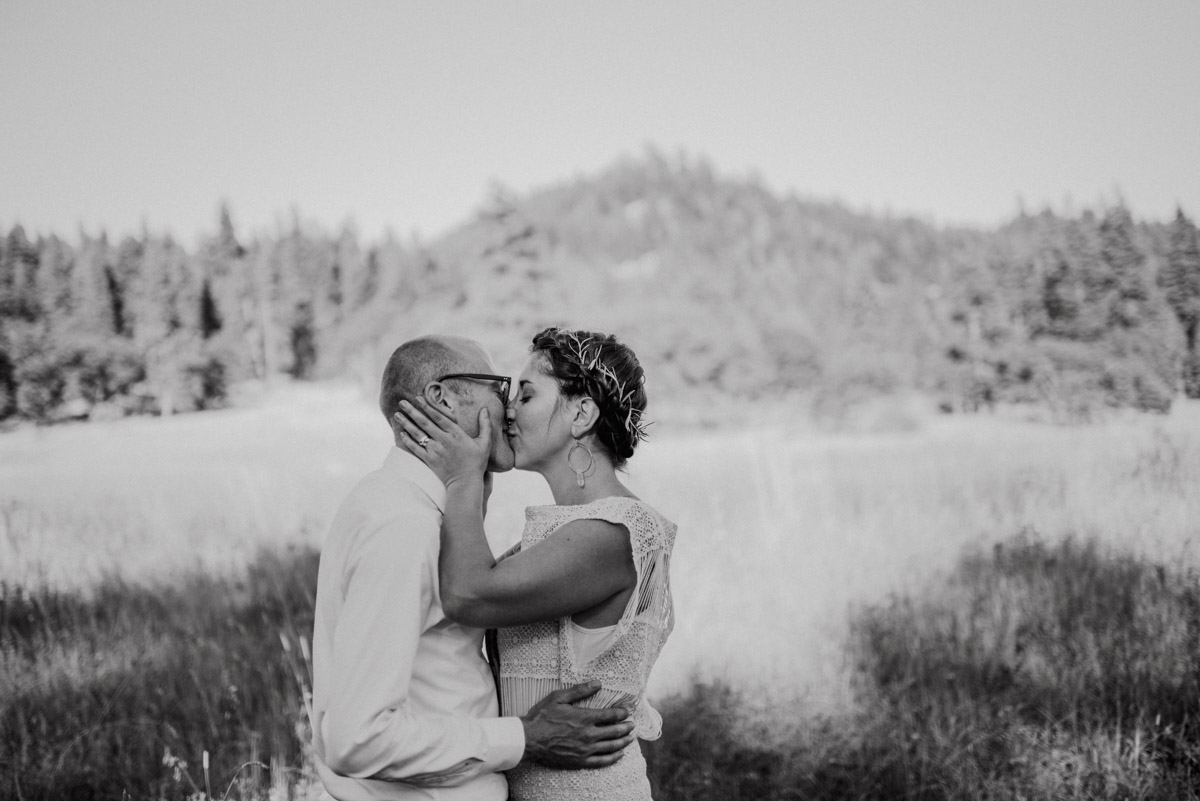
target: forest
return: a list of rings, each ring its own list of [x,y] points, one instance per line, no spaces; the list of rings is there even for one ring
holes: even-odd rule
[[[287,375],[299,380],[347,375],[371,383],[391,347],[426,331],[454,331],[477,337],[491,347],[498,364],[516,364],[533,332],[550,323],[614,331],[635,347],[652,378],[652,397],[680,404],[778,400],[827,414],[879,396],[915,391],[943,412],[973,412],[1009,404],[1037,405],[1064,420],[1085,420],[1119,407],[1165,413],[1178,396],[1200,397],[1200,234],[1183,208],[1170,223],[1137,221],[1122,204],[1075,214],[1022,212],[996,230],[936,226],[918,219],[866,214],[829,202],[773,193],[760,179],[721,176],[706,159],[648,151],[599,172],[519,195],[496,185],[466,222],[427,242],[390,236],[364,243],[351,223],[332,233],[299,216],[270,234],[240,235],[231,209],[221,204],[213,231],[189,251],[170,234],[31,234],[17,223],[0,239],[0,421],[41,423],[201,410],[222,406],[235,382]]]

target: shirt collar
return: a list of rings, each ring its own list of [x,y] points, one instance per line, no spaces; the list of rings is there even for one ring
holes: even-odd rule
[[[419,488],[430,498],[440,511],[444,512],[446,496],[446,491],[444,485],[435,473],[415,456],[398,446],[393,446],[386,458],[384,464],[385,469],[396,472],[413,483]]]

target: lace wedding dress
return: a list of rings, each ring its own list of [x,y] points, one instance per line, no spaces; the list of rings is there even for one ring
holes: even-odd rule
[[[642,501],[625,497],[608,497],[585,505],[529,507],[521,544],[512,551],[534,547],[562,525],[576,519],[599,519],[624,526],[629,532],[637,578],[636,587],[618,623],[609,629],[592,631],[582,629],[567,618],[498,630],[497,639],[500,655],[499,690],[503,715],[523,715],[549,692],[586,681],[601,680],[603,689],[580,705],[603,708],[630,699],[637,703],[632,716],[637,738],[651,740],[661,736],[661,717],[643,698],[649,674],[674,624],[668,572],[676,526]],[[522,763],[507,773],[512,801],[643,801],[651,799],[644,758],[636,738],[615,765],[593,770],[560,770]]]

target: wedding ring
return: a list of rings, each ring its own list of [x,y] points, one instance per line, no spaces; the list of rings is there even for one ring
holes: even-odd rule
[[[430,440],[430,436],[426,435],[420,438],[417,442],[417,444],[424,449]]]

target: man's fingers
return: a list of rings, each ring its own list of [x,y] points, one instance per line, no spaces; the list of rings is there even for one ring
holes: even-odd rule
[[[631,727],[627,732],[618,737],[598,740],[591,745],[589,750],[594,754],[599,755],[617,752],[627,747],[634,739],[634,735]]]
[[[593,750],[593,754],[585,758],[583,767],[589,768],[602,767],[614,764],[622,758],[624,750],[632,744],[635,738],[632,733],[622,738],[601,743],[597,743]]]
[[[619,706],[594,709],[588,708],[577,708],[581,719],[587,725],[598,726],[609,726],[626,721],[630,713],[627,708]]]
[[[588,757],[584,760],[582,768],[593,769],[611,766],[620,760],[623,754],[618,752],[610,755]]]
[[[578,684],[571,687],[555,691],[549,694],[548,698],[552,698],[554,703],[560,703],[569,704],[582,699],[592,696],[602,688],[600,682],[593,681],[582,684]]]

